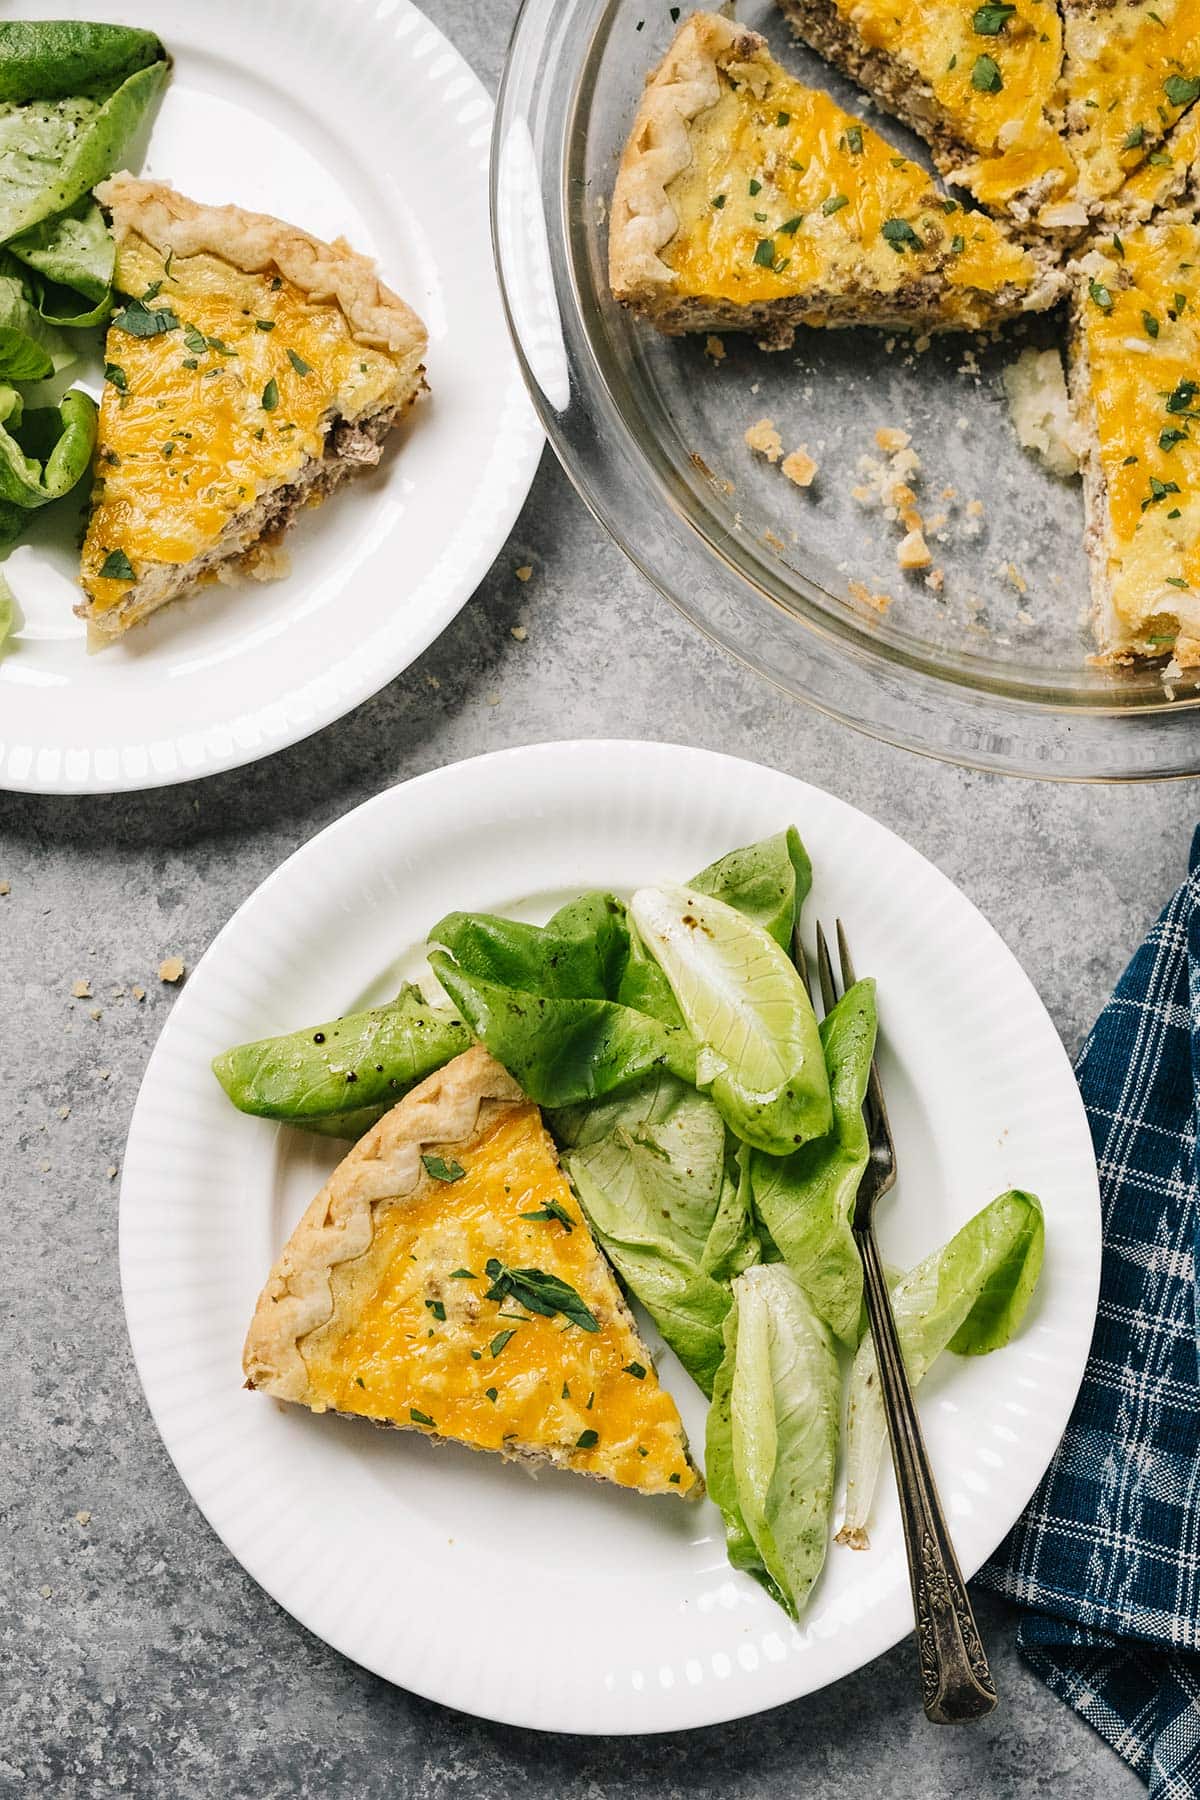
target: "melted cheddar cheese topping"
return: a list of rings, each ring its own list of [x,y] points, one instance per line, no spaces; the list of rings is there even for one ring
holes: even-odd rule
[[[977,163],[955,175],[981,202],[1001,205],[1037,182],[1043,184],[1042,197],[1065,191],[1073,184],[1073,164],[1053,121],[1063,48],[1062,30],[1056,0],[1017,0],[999,6],[964,0],[835,0],[836,6],[863,44],[907,66],[931,91],[947,133],[977,156]]]
[[[334,412],[351,419],[381,403],[396,383],[397,366],[386,353],[358,344],[337,304],[316,302],[279,275],[245,273],[210,253],[165,262],[157,249],[134,237],[121,250],[117,275],[119,291],[137,298],[115,314],[106,339],[106,380],[101,402],[92,515],[82,557],[81,582],[99,610],[115,607],[149,563],[186,564],[214,545],[236,515],[252,509],[265,489],[286,482],[309,459],[323,454],[324,430]]]
[[[333,1270],[333,1322],[301,1341],[313,1403],[434,1433],[483,1449],[547,1450],[572,1467],[648,1493],[688,1493],[694,1481],[674,1400],[662,1389],[619,1300],[614,1279],[592,1238],[533,1104],[505,1109],[474,1141],[445,1150],[466,1172],[454,1181],[435,1180],[412,1200],[377,1209],[372,1245],[363,1258]],[[556,1277],[574,1289],[599,1326],[591,1331],[557,1313],[541,1317],[513,1297],[489,1299],[488,1261]]]
[[[1200,97],[1200,9],[1194,0],[1118,0],[1112,5],[1082,4],[1077,0],[1067,8],[1065,86],[1071,145],[1079,169],[1078,194],[1083,201],[1102,199],[1116,193],[1131,171],[1163,154],[1159,147],[1177,118]]]
[[[1159,207],[1182,199],[1187,185],[1195,182],[1200,165],[1200,104],[1195,104],[1185,113],[1167,139],[1143,161],[1123,183],[1115,197],[1114,211],[1146,219]]]
[[[666,188],[679,227],[661,254],[673,273],[676,292],[749,304],[812,291],[867,298],[893,295],[932,273],[945,288],[938,316],[968,319],[973,295],[1030,289],[1038,273],[1032,258],[992,220],[943,197],[926,173],[824,94],[793,80],[766,57],[720,71],[721,95],[691,126],[692,161]]]
[[[1163,654],[1182,628],[1194,636],[1200,628],[1200,226],[1175,222],[1130,231],[1119,241],[1123,254],[1092,255],[1081,301],[1081,333],[1088,364],[1089,393],[1106,490],[1106,548],[1113,605],[1130,638],[1150,654]]]

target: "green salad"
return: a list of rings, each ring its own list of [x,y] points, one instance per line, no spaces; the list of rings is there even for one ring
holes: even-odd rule
[[[71,21],[0,21],[0,550],[20,538],[33,511],[71,491],[88,469],[96,436],[96,405],[82,390],[26,394],[25,385],[54,381],[79,355],[78,331],[104,323],[111,309],[115,246],[90,191],[120,163],[164,83],[170,64],[155,34],[123,26]]]
[[[710,1402],[705,1456],[708,1490],[724,1517],[729,1557],[797,1618],[821,1571],[828,1549],[843,1436],[848,1488],[840,1542],[862,1548],[886,1436],[873,1348],[863,1324],[863,1273],[850,1222],[869,1147],[861,1109],[877,1037],[875,982],[860,979],[819,1024],[792,954],[800,912],[811,885],[811,864],[794,827],[722,858],[683,883],[641,887],[627,903],[610,893],[584,893],[539,927],[486,914],[451,913],[432,928],[428,941],[438,1000],[407,984],[391,1004],[227,1051],[213,1063],[219,1083],[240,1110],[345,1139],[359,1136],[422,1079],[479,1039],[542,1108],[587,1221],[616,1271]],[[900,1341],[915,1384],[944,1350],[971,1356],[1002,1347],[1019,1327],[1039,1276],[1043,1245],[1042,1208],[1030,1193],[1004,1193],[892,1286]]]

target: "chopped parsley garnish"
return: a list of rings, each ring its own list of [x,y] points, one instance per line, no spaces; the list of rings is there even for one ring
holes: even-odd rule
[[[531,1312],[548,1318],[561,1313],[568,1322],[590,1332],[600,1331],[599,1323],[576,1290],[558,1277],[535,1268],[511,1269],[495,1258],[490,1258],[485,1265],[485,1271],[492,1285],[484,1296],[488,1299],[502,1301],[511,1299]]]
[[[672,23],[677,23],[680,16],[680,6],[673,6],[669,8],[669,16]]]
[[[681,1482],[681,1477],[679,1472],[673,1472],[668,1478],[670,1484],[679,1485]]]
[[[1136,465],[1140,460],[1138,456],[1131,454],[1124,458],[1121,466],[1126,467]]]
[[[861,126],[853,125],[847,128],[846,137],[848,146],[851,153],[859,156],[863,151],[863,135]]]
[[[590,1449],[595,1447],[599,1440],[598,1432],[593,1429],[586,1429],[580,1435],[576,1442],[576,1448],[583,1449]]]
[[[762,184],[757,178],[750,178],[748,186],[748,190],[751,197],[756,196],[761,190]]]
[[[971,76],[971,85],[975,90],[986,93],[996,93],[1002,90],[1003,82],[1000,69],[994,58],[985,53],[978,56],[973,66]]]
[[[169,306],[151,309],[140,299],[130,299],[123,308],[114,314],[111,321],[114,326],[135,337],[152,337],[179,328],[180,321]]]
[[[263,410],[272,411],[277,407],[279,398],[277,381],[273,376],[267,383],[262,392],[261,403]]]
[[[796,215],[782,223],[778,228],[779,233],[793,236],[803,222],[804,214]]]
[[[962,234],[955,234],[951,240],[951,251],[955,254],[960,254],[964,251],[965,245],[965,240]]]
[[[456,1182],[465,1176],[466,1170],[455,1160],[447,1161],[435,1154],[423,1154],[421,1159],[426,1171],[433,1179],[448,1183]]]
[[[974,31],[978,34],[988,36],[997,36],[1003,31],[1008,21],[1016,12],[1016,5],[1003,3],[1003,0],[995,0],[995,3],[987,3],[980,6],[974,13],[972,22]]]
[[[365,1391],[365,1383],[361,1377],[355,1377],[355,1381],[358,1386]]]
[[[515,1334],[515,1326],[496,1334],[490,1342],[489,1347],[490,1353],[493,1359],[497,1357]]]
[[[1113,297],[1107,286],[1093,278],[1089,282],[1089,295],[1093,302],[1104,311],[1110,311],[1113,306]]]
[[[198,368],[198,360],[194,357],[182,358],[182,366],[187,369],[194,370]]]
[[[714,208],[719,210],[724,208],[726,201],[726,197],[724,193],[714,196],[711,203]]]
[[[1166,577],[1167,584],[1182,590],[1187,590],[1188,584],[1185,579],[1177,577]]]
[[[1163,88],[1169,102],[1176,107],[1185,107],[1191,105],[1200,95],[1200,77],[1189,77],[1173,74],[1164,79]]]
[[[410,1407],[410,1420],[419,1425],[435,1428],[435,1422],[431,1417],[422,1411]]]
[[[839,193],[830,196],[822,203],[821,210],[823,215],[828,216],[834,214],[849,205],[849,199],[847,195]]]
[[[1189,378],[1181,378],[1175,388],[1166,398],[1166,409],[1169,414],[1188,414],[1197,396],[1200,395],[1200,384]]]
[[[561,1392],[561,1398],[566,1399],[570,1397],[569,1384],[565,1381],[564,1381]]]
[[[1159,338],[1160,324],[1156,316],[1147,310],[1143,310],[1142,315],[1143,326],[1148,336],[1154,339]]]
[[[126,373],[120,365],[113,363],[105,363],[104,378],[121,394],[127,393],[128,387]]]
[[[297,374],[302,377],[311,372],[311,366],[289,346],[286,352],[290,363]]]
[[[1129,132],[1122,145],[1122,149],[1129,150],[1140,148],[1144,145],[1145,137],[1145,127],[1143,123],[1138,123]]]
[[[1166,153],[1162,151],[1155,151],[1149,156],[1148,161],[1151,167],[1172,167],[1172,158]]]
[[[522,1219],[541,1222],[557,1221],[563,1225],[568,1233],[573,1229],[574,1220],[558,1200],[549,1199],[542,1208],[519,1214]]]
[[[1152,476],[1149,483],[1150,491],[1148,497],[1142,500],[1141,508],[1143,512],[1151,506],[1160,502],[1170,494],[1179,494],[1181,490],[1176,482],[1163,482],[1159,478]]]
[[[785,127],[790,121],[790,114],[786,111],[781,110],[777,113],[775,122],[778,127]]]
[[[425,1304],[426,1308],[430,1311],[437,1322],[446,1322],[446,1312],[444,1304],[440,1299],[426,1299]]]
[[[131,581],[135,579],[134,570],[126,553],[121,548],[109,551],[99,571],[101,578]]]
[[[164,457],[169,459],[174,453],[176,446],[173,441],[166,441],[161,448],[161,452]]]
[[[956,53],[951,56],[947,65],[947,72],[951,72],[957,67],[957,55]]]
[[[623,1372],[628,1373],[636,1379],[641,1380],[645,1378],[647,1372],[645,1367],[635,1360],[629,1364],[623,1366]]]
[[[1185,293],[1181,292],[1176,292],[1173,296],[1173,311],[1176,318],[1180,316],[1186,308],[1187,302],[1187,297]]]
[[[1160,449],[1168,453],[1180,442],[1189,439],[1189,433],[1186,427],[1178,427],[1170,426],[1163,429],[1160,433],[1158,441]]]
[[[150,284],[145,291],[142,297],[143,301],[148,304],[157,296],[160,291],[163,284],[161,277]]]
[[[758,240],[754,253],[753,261],[755,265],[767,268],[773,268],[775,261],[775,244],[772,238]]]
[[[276,321],[272,320],[257,318],[255,322],[256,329],[263,332],[269,332],[275,329]]]
[[[498,1396],[498,1390],[493,1386],[485,1390],[486,1397],[494,1404],[497,1400]]]
[[[1112,240],[1112,249],[1119,259],[1125,260],[1125,251],[1123,243],[1118,234],[1114,233]]]
[[[925,248],[924,243],[912,226],[905,220],[898,218],[888,218],[881,227],[882,236],[898,254],[904,254],[907,249],[921,250]]]
[[[452,1272],[449,1278],[458,1280],[465,1279],[476,1279],[474,1273],[465,1267],[461,1267]]]
[[[204,335],[193,326],[190,325],[184,328],[183,336],[185,345],[189,350],[198,355],[203,353],[207,348],[207,341]]]

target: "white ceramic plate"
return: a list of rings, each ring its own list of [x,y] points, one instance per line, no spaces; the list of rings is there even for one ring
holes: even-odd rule
[[[429,395],[414,411],[382,466],[303,519],[288,536],[294,572],[282,582],[218,587],[167,609],[116,645],[90,656],[72,605],[78,597],[75,507],[52,508],[6,565],[24,623],[0,663],[0,787],[41,792],[102,792],[149,787],[236,767],[292,743],[347,712],[406,668],[467,601],[507,537],[531,482],[543,442],[512,354],[493,271],[487,213],[487,168],[492,105],[480,82],[448,42],[408,0],[166,0],[109,4],[81,13],[157,30],[175,58],[174,72],[150,135],[143,171],[201,199],[268,211],[375,256],[386,279],[419,311],[429,330]],[[99,394],[99,359],[79,367],[76,379]],[[61,0],[22,6],[25,15],[61,15]]]
[[[1011,1346],[986,1358],[945,1360],[922,1391],[922,1418],[963,1566],[972,1573],[1013,1523],[1058,1443],[1076,1394],[1095,1318],[1100,1242],[1097,1183],[1087,1123],[1065,1051],[1030,983],[990,925],[938,870],[871,818],[789,776],[707,752],[655,744],[579,742],[508,751],[439,770],[367,802],[299,850],[244,904],[193,973],[156,1048],[134,1113],[121,1193],[121,1271],[133,1351],[158,1428],[197,1504],[249,1573],[313,1632],[384,1677],[444,1703],[499,1720],[560,1731],[645,1732],[711,1724],[795,1698],[858,1668],[912,1629],[895,1491],[883,1482],[870,1553],[834,1548],[799,1629],[748,1578],[729,1569],[715,1507],[647,1499],[550,1471],[534,1484],[522,1468],[467,1451],[286,1408],[241,1389],[240,1348],[258,1291],[280,1246],[337,1158],[330,1144],[235,1112],[208,1071],[217,1050],[385,997],[420,967],[423,935],[446,910],[472,907],[540,919],[579,890],[687,876],[720,853],[795,822],[811,853],[816,877],[806,919],[845,919],[859,968],[878,976],[883,1038],[881,1065],[903,1173],[880,1225],[886,1259],[906,1266],[1010,1184],[1037,1190],[1047,1210],[1046,1271],[1028,1323]],[[703,1447],[705,1406],[698,1390],[648,1330],[697,1450]]]

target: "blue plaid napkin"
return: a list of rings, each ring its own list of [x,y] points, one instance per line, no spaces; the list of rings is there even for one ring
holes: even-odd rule
[[[1018,1646],[1035,1671],[1129,1762],[1157,1800],[1195,1800],[1200,1793],[1200,1383],[1197,1334],[1196,1247],[1200,1202],[1196,1159],[1197,1079],[1200,1074],[1200,828],[1192,843],[1190,873],[1131,962],[1081,1052],[1077,1072],[1094,1139],[1102,1194],[1104,1251],[1097,1324],[1082,1388],[1061,1445],[1030,1507],[978,1579],[1029,1608],[1018,1628]]]

